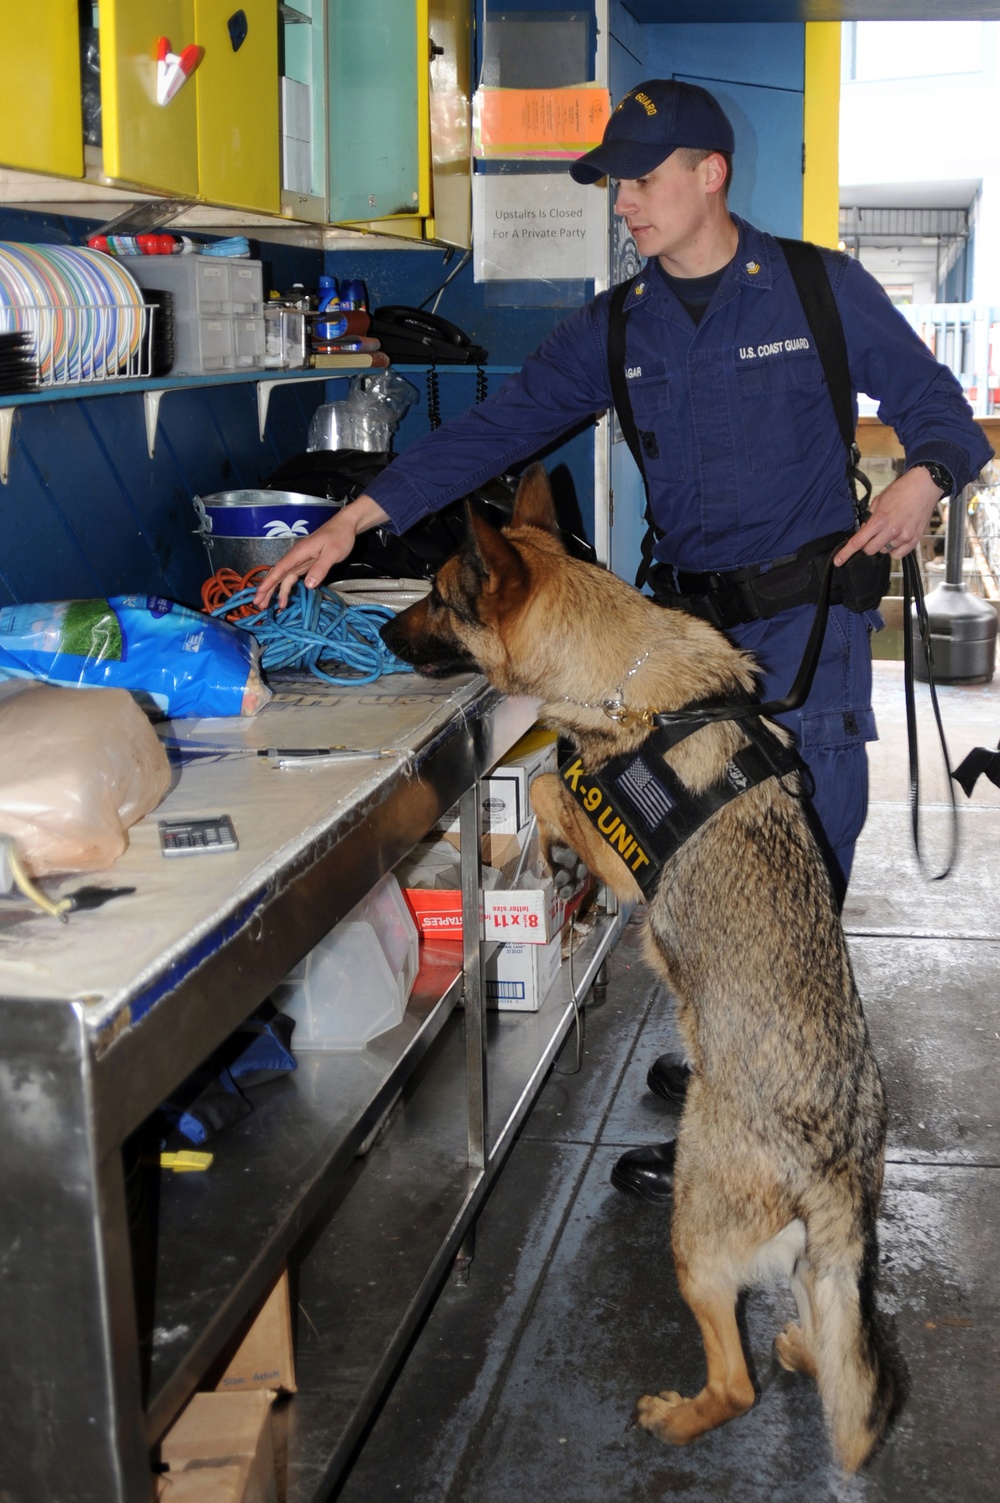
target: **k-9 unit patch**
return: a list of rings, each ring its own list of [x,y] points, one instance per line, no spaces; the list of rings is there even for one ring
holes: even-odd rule
[[[569,758],[559,769],[565,786],[607,845],[623,860],[647,898],[655,891],[664,865],[712,815],[742,793],[773,776],[783,776],[798,767],[794,751],[783,746],[769,730],[758,722],[744,727],[752,742],[727,763],[721,781],[695,796],[663,760],[663,754],[678,738],[664,730],[654,731],[638,750],[608,761],[596,773],[587,771],[580,756]]]

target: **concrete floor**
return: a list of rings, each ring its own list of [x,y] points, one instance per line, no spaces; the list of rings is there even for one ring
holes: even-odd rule
[[[677,1293],[669,1249],[669,1212],[628,1198],[609,1186],[608,1170],[624,1148],[672,1136],[672,1111],[644,1088],[647,1066],[674,1041],[669,1003],[639,958],[637,929],[628,927],[611,960],[611,983],[601,1005],[588,1007],[583,1068],[573,1075],[573,1040],[563,1052],[481,1216],[470,1280],[448,1283],[337,1496],[339,1503],[513,1503],[610,1503],[667,1498],[765,1503],[995,1503],[1000,1495],[1000,1303],[996,1275],[1000,1222],[1000,896],[995,853],[1000,849],[1000,791],[981,781],[970,803],[959,790],[960,854],[953,875],[938,883],[923,876],[914,859],[907,806],[906,748],[901,664],[878,662],[874,699],[882,739],[871,748],[872,802],[843,916],[855,969],[887,1085],[891,1114],[886,1185],[881,1217],[881,1298],[909,1369],[911,1396],[886,1445],[859,1478],[845,1478],[831,1463],[814,1384],[778,1369],[770,1353],[774,1333],[794,1311],[785,1291],[753,1292],[745,1303],[745,1333],[761,1396],[751,1413],[684,1450],[672,1450],[628,1424],[636,1396],[668,1387],[694,1393],[703,1380],[703,1358],[696,1325]],[[942,687],[942,712],[954,764],[975,745],[994,747],[1000,734],[999,681],[985,687]],[[925,809],[920,836],[931,872],[941,869],[947,847],[946,785],[930,739],[931,713],[925,701],[920,712]]]

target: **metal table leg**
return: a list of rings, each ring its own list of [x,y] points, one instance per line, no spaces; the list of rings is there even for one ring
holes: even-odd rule
[[[469,1143],[469,1162],[473,1168],[484,1169],[488,1162],[488,1120],[485,993],[481,936],[480,784],[478,779],[459,800],[463,929],[463,954],[465,977],[465,1024]]]
[[[90,1088],[90,1059],[80,1009],[67,1004],[0,999],[0,1205],[0,1360],[10,1379],[0,1391],[0,1495],[26,1503],[51,1503],[57,1499],[115,1503],[149,1503],[153,1482],[143,1428],[135,1304],[121,1156],[117,1147],[100,1162],[96,1156]]]

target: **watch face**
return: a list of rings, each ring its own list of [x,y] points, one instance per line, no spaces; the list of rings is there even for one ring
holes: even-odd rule
[[[927,470],[935,484],[943,491],[949,494],[954,490],[953,476],[940,464],[924,462],[921,467]]]

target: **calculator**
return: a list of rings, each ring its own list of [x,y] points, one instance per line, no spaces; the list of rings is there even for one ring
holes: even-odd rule
[[[239,844],[231,819],[227,814],[215,817],[185,820],[160,820],[159,825],[161,853],[164,857],[198,855],[216,852],[235,851]]]

